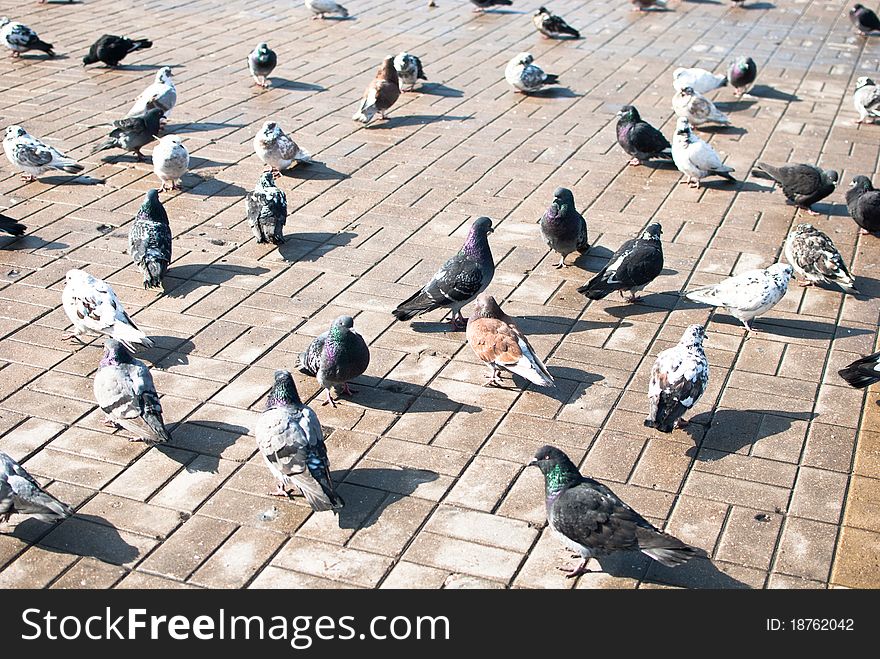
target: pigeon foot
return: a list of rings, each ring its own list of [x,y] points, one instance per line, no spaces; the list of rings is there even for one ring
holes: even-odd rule
[[[342,393],[345,395],[350,396],[358,392],[356,391],[358,390],[351,389],[348,383],[347,382],[343,384],[342,389]]]
[[[282,482],[277,482],[275,490],[272,490],[267,493],[270,496],[275,496],[290,499],[291,497],[290,493],[286,490]]]
[[[324,391],[326,391],[326,397],[325,401],[320,404],[323,406],[330,404],[333,408],[337,408],[337,402],[333,399],[329,388]]]
[[[639,159],[634,157],[629,162],[628,160],[628,165],[631,166],[639,166],[642,164],[640,160]]]
[[[681,428],[685,427],[689,424],[688,420],[681,417],[675,422],[674,427],[677,428]]]
[[[808,280],[799,281],[801,280],[797,281],[798,286],[803,287],[808,287],[813,286],[813,283]]]
[[[862,235],[870,235],[870,233],[868,230],[864,229],[860,229],[859,234]]]
[[[102,425],[116,429],[120,428],[120,426],[114,421],[111,418],[107,417],[102,421]]]
[[[557,569],[566,573],[565,576],[570,579],[586,574],[592,573],[595,571],[586,569],[590,559],[584,559],[582,563],[573,569],[565,567],[557,567]]]

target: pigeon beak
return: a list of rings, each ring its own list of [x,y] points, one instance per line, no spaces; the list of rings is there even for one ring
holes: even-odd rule
[[[526,464],[527,468],[529,466],[538,466],[538,460],[534,458],[527,463]]]

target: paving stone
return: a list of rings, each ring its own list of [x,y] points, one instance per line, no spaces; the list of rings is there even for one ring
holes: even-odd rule
[[[255,528],[242,527],[232,534],[214,554],[196,571],[191,580],[194,584],[215,588],[234,588],[241,587],[248,583],[284,542],[284,537],[280,534]]]

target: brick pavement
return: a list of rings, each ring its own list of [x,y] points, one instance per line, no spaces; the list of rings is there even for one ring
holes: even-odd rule
[[[877,586],[880,549],[877,393],[852,391],[835,375],[838,368],[876,347],[880,283],[871,272],[880,255],[877,238],[859,236],[843,205],[843,190],[856,173],[876,177],[880,127],[855,126],[850,97],[856,76],[878,74],[880,42],[854,37],[841,1],[759,2],[741,11],[726,4],[671,2],[674,11],[633,15],[627,2],[556,0],[551,6],[586,36],[576,43],[543,40],[530,24],[531,3],[516,0],[511,11],[475,16],[464,1],[349,0],[353,21],[313,21],[300,3],[156,0],[143,3],[96,1],[74,6],[2,2],[2,12],[30,25],[63,56],[0,61],[1,125],[17,122],[84,163],[94,185],[49,175],[27,186],[3,164],[0,205],[29,226],[23,239],[0,238],[0,445],[78,512],[55,528],[30,519],[0,537],[0,585],[7,587],[780,587]],[[795,213],[764,181],[686,189],[673,168],[629,168],[614,139],[615,109],[628,102],[670,135],[671,69],[681,65],[721,70],[735,54],[751,54],[760,70],[754,98],[736,102],[726,88],[713,94],[736,128],[702,132],[743,178],[755,160],[816,162],[840,170],[842,188],[822,204],[814,223],[832,236],[858,277],[863,296],[796,286],[757,326],[766,331],[748,341],[735,319],[679,299],[676,292],[776,260]],[[371,344],[372,361],[355,397],[334,409],[319,407],[335,478],[348,504],[338,517],[264,495],[272,485],[251,436],[276,367],[293,368],[297,352],[345,311]],[[389,312],[457,248],[471,219],[485,213],[498,227],[490,239],[499,269],[490,290],[521,323],[558,382],[557,390],[481,389],[483,370],[458,333],[449,333],[438,315],[410,324],[395,323]],[[548,437],[650,519],[712,556],[671,570],[633,554],[603,560],[604,572],[567,581],[554,569],[568,554],[545,529],[541,477],[522,465]],[[169,446],[147,448],[103,427],[90,391],[102,341],[83,346],[59,340],[68,323],[59,304],[65,270],[80,266],[109,281],[157,347],[147,353],[174,440]],[[164,296],[144,289],[126,251],[128,226],[146,190],[158,185],[148,164],[86,156],[107,122],[123,114],[160,65],[173,65],[180,98],[168,130],[184,137],[194,165],[181,193],[163,196],[174,234],[174,259]],[[707,321],[711,383],[688,430],[662,435],[643,428],[648,372],[656,354],[676,341],[685,325]],[[262,171],[250,141],[268,116],[276,120],[324,164],[282,178],[290,207],[288,242],[277,249],[255,243],[246,224],[243,197]],[[613,298],[588,304],[575,291],[617,246],[651,220],[663,222],[666,269],[639,306]],[[423,94],[404,94],[388,121],[363,130],[350,118],[381,57],[404,49],[422,56],[428,78]],[[587,218],[594,247],[575,267],[556,271],[535,224],[557,185],[567,185]],[[155,45],[116,71],[79,65],[86,48],[102,31],[153,38]],[[502,78],[507,59],[524,49],[568,86],[542,97],[516,97]],[[281,60],[269,92],[251,85],[244,58],[264,38]],[[314,380],[294,375],[304,397],[318,394]]]

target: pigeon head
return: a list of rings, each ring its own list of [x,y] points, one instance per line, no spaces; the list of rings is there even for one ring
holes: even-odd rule
[[[269,393],[266,408],[267,410],[294,405],[302,405],[301,400],[290,372],[285,370],[277,370],[274,374],[274,383],[272,388]]]
[[[875,82],[869,77],[865,76],[862,76],[857,79],[856,84],[856,89],[860,89],[867,86],[875,86]]]
[[[686,86],[681,89],[679,93],[682,96],[691,96],[695,95],[695,92],[693,88],[689,86]]]
[[[335,350],[334,346],[338,345],[344,341],[344,337],[352,330],[354,322],[353,317],[345,315],[337,317],[330,326],[328,339],[325,343],[325,351],[329,350],[331,353],[335,354]]]
[[[692,131],[690,125],[686,117],[679,117],[676,123],[676,130],[674,134],[684,136],[689,142],[691,137]]]
[[[475,309],[472,315],[473,318],[488,318],[501,319],[506,315],[497,303],[493,296],[483,293],[476,298],[475,305]]]
[[[275,187],[274,176],[273,171],[267,171],[262,173],[258,182],[257,185],[258,188],[268,188]]]
[[[257,50],[260,52],[266,52],[270,49],[269,48],[268,44],[266,42],[262,42],[258,44]]]
[[[839,173],[835,170],[827,170],[825,173],[828,179],[836,186],[838,182],[839,178]]]
[[[767,273],[781,284],[787,285],[788,282],[793,273],[793,268],[790,264],[781,263],[775,263],[767,268]]]
[[[629,105],[625,105],[617,112],[616,116],[621,119],[631,122],[635,122],[641,119],[638,111],[635,106]]]
[[[872,189],[872,184],[869,178],[863,175],[858,176],[854,177],[850,185],[851,188],[867,191]]]
[[[278,124],[273,121],[268,121],[263,124],[261,131],[261,134],[267,139],[272,138],[279,130]]]
[[[66,284],[76,284],[85,282],[89,276],[85,271],[77,269],[72,269],[66,272],[65,279]]]
[[[139,216],[145,216],[150,219],[161,224],[168,224],[169,220],[166,212],[159,198],[159,192],[155,189],[150,189],[146,194],[138,213]]]
[[[388,81],[389,82],[397,83],[398,79],[397,72],[394,66],[394,56],[386,56],[384,59],[377,72],[376,78]]]
[[[349,330],[353,328],[354,322],[353,318],[350,316],[344,315],[336,318],[333,322],[332,327],[337,328],[343,328]]]
[[[692,324],[686,328],[681,338],[679,343],[687,347],[693,347],[702,346],[706,333],[704,326],[697,324]]]
[[[549,12],[545,7],[541,6],[535,13],[535,17],[536,16],[544,14],[548,14]]]
[[[156,75],[156,83],[165,83],[169,82],[173,75],[171,67],[165,66],[158,71]]]
[[[83,66],[90,65],[88,64],[93,64],[99,61],[97,57],[93,57],[90,53],[85,55],[82,59]]]
[[[534,457],[526,466],[535,466],[539,468],[544,476],[547,493],[552,494],[568,486],[576,484],[581,478],[576,466],[563,451],[553,446],[545,445],[536,452]]]
[[[749,70],[751,66],[754,66],[754,62],[751,57],[740,56],[735,60],[734,65],[740,72],[744,72]]]
[[[27,131],[20,126],[16,125],[9,125],[6,130],[4,139],[13,139],[27,135]]]
[[[104,344],[104,350],[100,364],[100,367],[113,366],[120,364],[128,364],[133,363],[133,357],[126,347],[121,343],[114,339],[107,339]]]
[[[526,52],[521,52],[514,58],[514,62],[519,65],[525,66],[531,64],[533,61],[533,57],[530,53]]]
[[[554,201],[567,205],[569,208],[573,208],[574,204],[573,194],[569,189],[562,187],[557,187],[554,192]]]
[[[10,19],[4,16],[5,17],[0,17],[0,27],[2,27],[10,23]]]
[[[654,223],[649,224],[640,236],[640,239],[645,240],[655,240],[659,241],[662,233],[662,229],[661,224],[657,222],[652,222]]]
[[[864,9],[863,5],[859,4],[855,4],[850,11],[850,13],[856,13]]]

